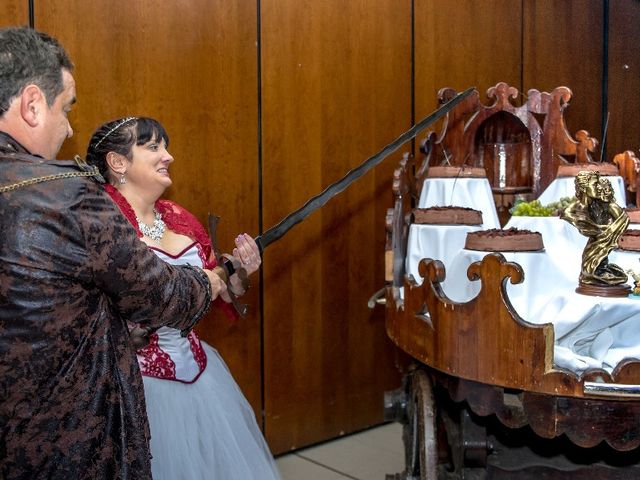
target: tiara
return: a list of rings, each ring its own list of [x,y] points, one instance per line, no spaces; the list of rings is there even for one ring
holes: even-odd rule
[[[117,130],[122,126],[127,123],[133,120],[137,120],[137,117],[126,117],[119,122],[113,127],[94,145],[94,149],[97,149],[100,144],[110,135]]]

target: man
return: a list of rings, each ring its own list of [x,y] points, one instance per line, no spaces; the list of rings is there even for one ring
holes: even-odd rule
[[[159,260],[142,242],[99,185],[96,172],[70,161],[53,161],[63,141],[73,133],[66,116],[76,99],[72,64],[62,47],[51,37],[27,28],[0,29],[0,479],[150,479],[148,433],[141,380],[124,318],[149,327],[160,327],[163,319],[173,319],[165,324],[187,332],[207,310],[210,300],[226,289],[217,275],[191,267],[173,267]]]

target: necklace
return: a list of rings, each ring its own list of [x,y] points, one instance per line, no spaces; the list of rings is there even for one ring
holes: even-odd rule
[[[165,233],[166,225],[162,218],[160,213],[154,209],[154,220],[153,225],[154,226],[150,227],[144,223],[137,217],[136,218],[140,231],[146,236],[150,238],[155,241],[160,241]]]

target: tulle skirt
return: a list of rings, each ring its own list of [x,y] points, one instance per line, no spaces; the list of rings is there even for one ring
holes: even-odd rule
[[[263,480],[280,479],[274,460],[258,426],[253,411],[234,380],[224,362],[214,349],[202,341],[207,355],[207,367],[195,383],[189,384],[143,376],[147,408],[151,432],[152,472],[154,480]]]

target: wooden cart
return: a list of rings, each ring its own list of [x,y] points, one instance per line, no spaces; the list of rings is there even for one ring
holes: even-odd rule
[[[412,210],[430,167],[444,164],[483,167],[490,173],[496,167],[486,149],[505,142],[517,161],[526,159],[526,168],[504,184],[492,183],[498,204],[507,206],[516,193],[536,195],[553,179],[559,168],[581,163],[583,168],[590,168],[596,143],[586,132],[579,132],[573,140],[567,132],[561,115],[572,93],[563,86],[550,93],[528,91],[528,100],[520,107],[511,104],[518,92],[502,83],[487,91],[494,104],[481,106],[477,96],[450,113],[439,133],[430,133],[423,145],[424,158],[419,165],[406,155],[394,175],[395,206],[387,216],[388,243],[387,250],[386,328],[394,343],[416,360],[402,389],[386,394],[386,417],[403,421],[407,468],[387,479],[474,479],[495,478],[640,479],[640,403],[633,386],[640,383],[640,362],[630,359],[620,363],[611,374],[604,370],[589,370],[581,376],[553,366],[554,327],[550,324],[536,325],[524,321],[513,309],[506,291],[507,282],[518,283],[524,281],[521,266],[507,262],[501,254],[489,254],[468,269],[468,279],[482,282],[479,295],[467,303],[455,303],[445,296],[441,286],[446,274],[442,262],[426,259],[420,261],[421,286],[404,275],[405,248]],[[443,101],[456,92],[445,89],[439,93]]]

